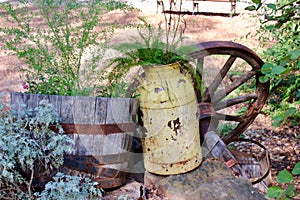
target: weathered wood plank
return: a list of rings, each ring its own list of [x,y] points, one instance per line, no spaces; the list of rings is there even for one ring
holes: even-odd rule
[[[109,124],[119,123],[124,122],[129,122],[131,121],[130,110],[129,111],[130,105],[130,99],[116,98],[110,98],[109,100],[108,98],[107,111],[107,116],[106,123]]]
[[[49,101],[53,106],[55,110],[58,114],[58,115],[61,119],[61,112],[62,100],[63,96],[57,95],[47,95],[49,99]]]
[[[138,107],[137,100],[135,99],[130,99],[130,105],[129,110],[130,108],[129,112],[131,117],[130,121],[132,120],[134,122],[138,121],[137,120],[137,114],[136,112]]]
[[[109,123],[114,123],[129,122],[133,119],[132,118],[130,111],[130,99],[110,98],[112,99],[108,99],[107,112],[107,118],[106,122]],[[105,145],[103,148],[104,155],[108,153],[106,152],[120,153],[124,153],[122,152],[129,150],[127,149],[128,148],[124,149],[123,148],[125,142],[127,144],[131,142],[131,137],[128,136],[130,135],[124,134],[120,135],[116,134],[110,134],[112,135],[108,135],[105,139]]]
[[[25,93],[23,97],[24,99],[25,104],[26,102],[27,108],[28,109],[34,111],[34,110],[38,105],[38,96],[36,95],[26,94]]]
[[[21,93],[11,92],[10,95],[11,98],[10,101],[12,108],[13,109],[17,109],[22,105],[20,104],[24,104],[23,97],[23,93]]]
[[[96,98],[94,97],[87,97],[77,96],[75,97],[74,98],[74,123],[77,124],[94,124],[95,120],[95,113],[94,115],[96,103]]]
[[[96,132],[96,130],[88,130],[86,128],[91,129],[94,127],[92,126],[85,126],[85,127],[81,129],[82,126],[76,126],[77,124],[81,125],[82,124],[94,124],[94,120],[95,116],[94,117],[95,103],[95,98],[93,97],[87,97],[77,96],[75,97],[74,98],[74,122],[76,130],[79,134],[78,134],[76,139],[80,141],[80,145],[76,147],[77,152],[84,155],[94,155],[93,149],[91,148],[93,143],[93,135],[89,134],[85,134],[88,132]]]
[[[62,123],[74,123],[74,97],[72,96],[63,96],[61,100],[60,116],[61,118]]]
[[[22,117],[20,111],[25,109],[27,107],[24,101],[23,95],[25,94],[21,93],[18,93],[12,92],[10,93],[11,99],[11,107],[13,112],[13,116],[16,117]]]
[[[106,98],[101,98],[97,97],[96,99],[95,106],[95,124],[104,124],[106,123],[107,111],[107,105],[108,99]]]
[[[106,124],[107,108],[107,103],[108,99],[106,98],[101,98],[97,97],[95,103],[95,124]],[[100,134],[96,134],[93,136],[93,140],[94,140],[92,144],[93,151],[97,157],[99,155],[104,155],[103,150],[103,146],[105,145],[104,140],[104,138],[107,136]]]
[[[37,101],[37,106],[39,106],[43,104],[44,103],[48,103],[52,104],[49,99],[49,95],[38,94],[36,95]]]

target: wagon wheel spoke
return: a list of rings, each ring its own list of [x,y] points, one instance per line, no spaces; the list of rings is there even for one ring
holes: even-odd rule
[[[216,111],[219,110],[238,104],[246,102],[250,100],[254,100],[257,99],[257,94],[253,93],[247,95],[234,98],[222,101],[218,104],[214,106],[214,108]]]
[[[241,122],[243,121],[243,118],[239,116],[228,115],[220,113],[216,113],[215,115],[218,120],[224,120],[228,121]]]
[[[211,99],[211,97],[221,83],[221,82],[224,78],[230,69],[232,65],[236,59],[238,57],[234,56],[230,56],[223,66],[218,74],[212,82],[210,86],[206,89],[205,94],[207,95],[204,100],[209,102]]]
[[[230,131],[226,136],[222,138],[227,144],[239,137],[249,126],[255,119],[261,110],[268,96],[269,86],[269,82],[265,83],[261,83],[258,81],[261,75],[260,69],[264,63],[256,53],[244,46],[233,42],[221,41],[215,41],[196,44],[196,46],[200,50],[189,53],[191,57],[198,61],[199,69],[198,73],[202,78],[202,88],[207,84],[204,94],[198,91],[196,92],[198,101],[212,106],[215,112],[215,116],[219,121],[219,127],[222,127],[222,123],[230,123],[234,124],[233,130]],[[202,129],[202,122],[208,124],[204,120],[207,115],[202,114],[202,118],[200,113],[200,125]]]
[[[222,91],[224,90],[218,92],[214,95],[213,96],[212,101],[214,104],[218,102],[230,93],[235,90],[240,86],[246,82],[257,73],[255,71],[251,71],[247,73],[243,75],[243,76],[236,80],[230,85],[225,88],[225,91]]]

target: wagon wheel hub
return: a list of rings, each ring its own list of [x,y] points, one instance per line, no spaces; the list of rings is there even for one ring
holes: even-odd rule
[[[201,130],[203,135],[209,128],[219,128],[227,123],[232,123],[234,128],[226,133],[222,138],[227,144],[236,139],[246,130],[260,112],[264,105],[269,93],[269,82],[265,83],[260,83],[258,78],[262,76],[260,69],[264,63],[258,55],[250,49],[240,44],[227,41],[214,41],[196,44],[196,47],[200,49],[189,54],[197,62],[197,72],[202,78],[202,88],[203,92],[196,91],[197,98],[199,103],[198,107]],[[211,121],[216,118],[218,122]],[[210,126],[207,124],[209,119]]]

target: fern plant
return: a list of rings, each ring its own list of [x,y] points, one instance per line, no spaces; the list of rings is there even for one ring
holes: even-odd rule
[[[196,50],[196,47],[189,45],[184,45],[184,37],[183,35],[184,29],[175,28],[176,33],[170,32],[169,28],[164,29],[160,23],[158,27],[153,26],[141,17],[142,25],[137,28],[138,37],[131,37],[132,41],[115,45],[113,45],[113,48],[121,52],[122,56],[111,59],[106,68],[113,68],[105,75],[111,86],[122,81],[126,73],[134,66],[146,66],[165,65],[177,62],[180,66],[181,72],[191,74],[197,84],[197,88],[200,89],[201,79],[193,66],[189,65],[190,60],[188,53]],[[173,22],[165,21],[169,26]]]

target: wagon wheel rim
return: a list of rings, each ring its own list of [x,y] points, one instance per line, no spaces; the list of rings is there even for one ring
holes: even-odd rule
[[[224,56],[228,56],[227,60],[222,65],[218,74],[214,77],[212,81],[206,88],[203,95],[200,91],[196,91],[197,98],[199,103],[210,103],[215,111],[216,111],[214,116],[219,120],[232,121],[237,123],[236,127],[221,139],[227,144],[238,138],[249,126],[255,119],[262,109],[268,96],[270,84],[269,82],[263,83],[259,82],[259,77],[262,76],[260,69],[264,63],[260,57],[253,51],[245,46],[237,43],[226,41],[213,41],[211,42],[207,42],[196,44],[196,48],[200,49],[189,54],[194,59],[195,59],[200,67],[205,65],[204,61],[206,57],[218,55]],[[222,82],[229,73],[237,59],[241,60],[246,63],[251,70],[248,71],[240,76],[230,84],[225,86],[224,89],[217,91],[218,87],[220,87]],[[227,99],[226,98],[238,88],[252,79],[255,83],[255,91],[249,94]],[[219,112],[220,110],[248,102],[249,102],[246,112],[240,116],[234,115],[223,114]],[[197,70],[201,77],[204,69],[197,68]]]

